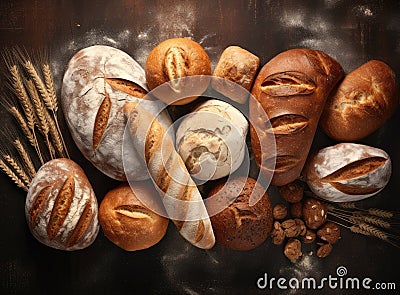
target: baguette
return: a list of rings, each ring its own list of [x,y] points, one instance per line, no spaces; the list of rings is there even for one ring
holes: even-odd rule
[[[215,238],[207,211],[199,191],[186,168],[184,163],[174,147],[173,141],[167,134],[166,130],[156,117],[136,102],[129,102],[124,107],[124,112],[129,119],[128,126],[132,140],[138,154],[143,156],[149,172],[161,197],[167,213],[174,223],[183,237],[192,244],[197,247],[204,249],[211,249],[215,243]]]

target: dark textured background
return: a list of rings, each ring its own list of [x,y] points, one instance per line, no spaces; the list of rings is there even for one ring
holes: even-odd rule
[[[214,67],[224,47],[238,44],[258,55],[263,64],[276,54],[289,48],[304,47],[323,50],[337,59],[348,73],[370,59],[380,59],[392,66],[399,77],[400,67],[400,1],[354,1],[336,0],[314,1],[167,1],[95,1],[39,0],[29,1],[1,0],[0,5],[0,46],[4,48],[16,45],[23,46],[29,51],[48,51],[58,91],[66,64],[77,50],[95,44],[103,44],[120,48],[134,57],[143,67],[147,55],[154,46],[165,39],[173,37],[189,37],[202,44],[210,56]],[[266,272],[271,277],[299,278],[306,277],[321,278],[336,274],[337,267],[346,266],[349,277],[369,277],[375,282],[395,282],[400,290],[398,271],[400,259],[399,250],[381,241],[355,235],[344,229],[342,239],[328,258],[322,260],[309,253],[316,248],[304,247],[305,259],[297,264],[292,264],[282,255],[282,247],[272,245],[269,240],[257,249],[246,252],[235,252],[217,245],[209,252],[192,247],[181,238],[174,227],[170,226],[166,236],[159,244],[148,250],[131,253],[124,252],[107,240],[101,232],[94,244],[87,249],[71,253],[54,250],[38,243],[29,232],[24,215],[24,192],[16,188],[6,176],[0,174],[0,294],[7,294],[106,294],[261,294],[282,294],[278,289],[257,291],[256,280]],[[393,175],[387,188],[377,196],[361,204],[400,211],[400,141],[399,136],[400,110],[382,128],[361,142],[387,150],[393,160]],[[73,159],[85,169],[100,202],[107,190],[116,186],[116,182],[104,176],[83,158],[67,134],[68,145]],[[312,149],[334,143],[318,130]],[[324,294],[355,294],[355,291],[324,290]],[[1,109],[0,118],[3,129],[10,123]],[[270,188],[270,196],[277,202],[276,189]],[[312,294],[310,290],[297,294]]]

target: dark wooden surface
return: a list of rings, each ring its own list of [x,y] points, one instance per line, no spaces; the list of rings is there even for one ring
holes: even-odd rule
[[[67,62],[79,49],[95,44],[105,44],[124,50],[144,65],[147,55],[154,46],[165,39],[173,37],[189,37],[202,44],[210,56],[214,67],[224,47],[238,44],[258,55],[263,64],[276,54],[289,48],[304,47],[323,50],[337,59],[346,71],[350,71],[370,59],[381,59],[393,67],[399,77],[400,73],[400,5],[398,1],[348,1],[336,0],[314,1],[167,1],[97,1],[37,0],[29,1],[1,0],[0,5],[0,46],[2,50],[14,45],[25,47],[29,51],[45,51],[49,53],[51,65],[58,91]],[[398,270],[400,259],[399,250],[381,241],[352,234],[344,229],[342,239],[334,248],[332,255],[323,260],[317,259],[313,247],[304,249],[307,259],[296,265],[291,263],[283,256],[281,247],[274,246],[268,241],[258,248],[247,252],[234,252],[218,245],[210,251],[199,250],[187,244],[171,225],[165,238],[157,245],[149,250],[130,253],[124,252],[108,241],[101,232],[93,245],[84,250],[71,253],[54,250],[40,244],[30,235],[24,216],[24,193],[13,185],[5,175],[0,174],[0,294],[95,294],[253,294],[283,294],[279,289],[259,291],[256,286],[257,279],[265,273],[272,277],[311,277],[320,278],[335,274],[338,266],[346,266],[350,277],[369,277],[375,282],[395,282],[400,289]],[[380,129],[362,142],[387,150],[393,161],[393,175],[387,188],[378,196],[368,200],[366,204],[400,211],[400,141],[399,136],[400,116],[399,111]],[[116,186],[117,182],[105,177],[83,158],[67,133],[68,144],[73,159],[84,168],[95,189],[99,202],[109,188]],[[318,129],[313,148],[332,143]],[[324,294],[356,294],[351,290],[324,290]],[[1,113],[2,126],[10,124]],[[270,193],[274,200],[276,191],[271,187]],[[315,255],[309,256],[311,250]]]

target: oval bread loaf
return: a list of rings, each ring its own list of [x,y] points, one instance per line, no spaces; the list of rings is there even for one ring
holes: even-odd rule
[[[321,126],[326,134],[333,139],[339,141],[357,141],[369,135],[378,129],[397,109],[399,102],[395,74],[391,68],[383,62],[377,60],[373,60],[364,64],[347,75],[332,95],[328,99],[320,122]]]
[[[346,202],[355,201],[367,198],[380,192],[388,184],[391,174],[391,161],[389,155],[384,151],[380,149],[364,145],[352,143],[341,143],[339,144],[322,149],[308,159],[304,169],[304,176],[310,188],[317,196],[330,201],[337,202]]]
[[[107,46],[96,45],[81,50],[74,55],[69,62],[63,79],[61,101],[63,112],[71,134],[76,144],[84,156],[97,168],[109,177],[122,181],[126,180],[122,158],[123,135],[126,123],[126,119],[122,111],[125,102],[141,100],[148,108],[157,112],[163,110],[165,106],[161,101],[147,99],[147,89],[144,71],[136,61],[123,51]],[[133,148],[127,150],[127,154],[123,156],[130,161],[130,177],[134,180],[141,180],[149,177],[145,170],[145,165]],[[159,119],[163,124],[170,125],[171,121],[165,110]]]
[[[323,52],[317,50],[303,49],[292,49],[279,54],[269,61],[261,70],[257,77],[252,90],[252,94],[259,101],[268,117],[264,118],[257,115],[257,106],[254,100],[250,100],[251,138],[255,158],[263,173],[270,175],[271,162],[276,162],[271,184],[281,186],[294,181],[300,174],[309,152],[326,99],[334,87],[344,74],[343,69],[337,61]],[[275,135],[276,145],[276,156],[270,147],[265,145],[270,134]],[[270,124],[267,122],[269,117]]]
[[[92,188],[83,170],[74,162],[68,159],[61,158],[49,161],[40,168],[32,181],[27,195],[25,209],[26,217],[30,230],[37,240],[50,247],[62,250],[76,250],[88,247],[95,239],[98,233],[99,228],[98,219],[98,206],[96,198]]]

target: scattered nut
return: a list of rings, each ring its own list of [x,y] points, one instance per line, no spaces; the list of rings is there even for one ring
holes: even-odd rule
[[[334,247],[330,244],[325,244],[319,243],[320,247],[317,250],[317,256],[321,258],[324,258],[328,256],[331,252],[333,248]]]
[[[287,207],[282,204],[278,204],[274,206],[273,211],[273,215],[274,219],[279,220],[281,220],[287,217]]]
[[[299,233],[302,237],[303,236],[305,235],[307,231],[307,227],[305,225],[304,221],[300,219],[296,218],[295,221],[299,231]]]
[[[303,206],[302,202],[299,202],[291,204],[290,208],[290,212],[293,218],[302,218],[303,214],[303,212],[302,214]]]
[[[284,254],[287,258],[293,262],[296,262],[297,259],[302,256],[301,246],[301,242],[297,239],[289,239],[284,248]]]
[[[303,187],[299,184],[295,182],[293,182],[279,188],[279,192],[280,194],[287,202],[292,203],[296,203],[301,201],[303,197],[304,191]]]
[[[282,222],[282,227],[284,230],[286,237],[291,238],[292,238],[296,237],[300,235],[301,230],[294,219],[289,219]]]
[[[318,230],[317,235],[323,240],[331,244],[333,244],[337,242],[340,238],[340,227],[336,224],[332,222],[327,222]]]
[[[310,230],[306,230],[306,234],[303,237],[303,242],[306,244],[313,243],[316,239],[316,235],[314,231]]]
[[[315,230],[325,223],[327,216],[327,209],[325,205],[316,199],[312,198],[309,198],[304,202],[303,207],[303,218],[308,228],[313,229]]]
[[[281,245],[283,242],[286,236],[285,237],[285,233],[281,226],[281,224],[277,221],[274,222],[274,227],[271,233],[271,236],[273,244],[277,245]]]

